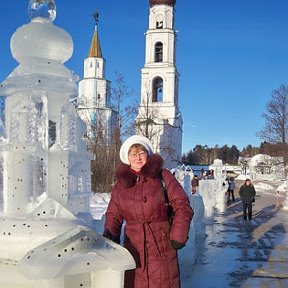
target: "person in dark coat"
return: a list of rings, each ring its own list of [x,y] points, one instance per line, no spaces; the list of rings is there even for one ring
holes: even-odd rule
[[[113,188],[110,201],[105,215],[104,236],[120,244],[120,235],[123,222],[125,220],[124,245],[132,255],[136,263],[136,268],[125,272],[124,288],[180,288],[180,277],[178,263],[177,250],[183,248],[187,242],[190,225],[193,215],[193,211],[189,203],[188,197],[175,177],[166,169],[162,170],[163,160],[159,155],[153,154],[152,146],[149,140],[143,136],[135,135],[126,140],[120,148],[120,158],[122,162],[116,173],[116,182]],[[172,225],[168,222],[168,207],[161,186],[160,174],[161,172],[167,191],[168,197],[173,206],[174,214]]]
[[[194,175],[193,179],[191,180],[192,194],[194,194],[198,192],[197,189],[198,191],[199,183],[199,179],[197,175]]]
[[[252,203],[255,201],[255,197],[256,193],[254,186],[252,184],[251,180],[247,178],[242,186],[240,187],[239,194],[241,198],[243,206],[243,216],[244,220],[247,220],[247,209],[248,211],[248,220],[251,221],[252,219]]]

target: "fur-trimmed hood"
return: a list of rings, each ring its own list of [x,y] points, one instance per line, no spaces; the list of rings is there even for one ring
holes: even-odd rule
[[[116,180],[123,186],[127,188],[134,186],[137,180],[138,175],[139,175],[146,178],[156,178],[158,177],[163,165],[163,161],[162,157],[156,154],[154,154],[148,158],[147,162],[142,168],[140,172],[140,174],[136,174],[130,167],[129,165],[123,163],[119,165],[119,166],[116,172]]]

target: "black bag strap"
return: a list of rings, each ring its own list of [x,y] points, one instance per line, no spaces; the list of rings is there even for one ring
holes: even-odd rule
[[[168,202],[166,203],[170,205],[171,203],[168,197],[166,186],[165,182],[163,178],[162,171],[164,170],[161,170],[159,174],[159,178],[161,182],[161,188],[165,198],[165,201]]]
[[[162,169],[159,174],[159,178],[161,183],[161,188],[163,192],[167,206],[168,206],[167,214],[168,218],[168,220],[170,227],[172,226],[173,222],[174,214],[175,214],[173,210],[172,204],[169,199],[168,196],[165,182],[163,178],[162,171]]]

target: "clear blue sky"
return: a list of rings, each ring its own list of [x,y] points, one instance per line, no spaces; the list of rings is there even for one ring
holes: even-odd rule
[[[177,60],[177,68],[180,74],[180,108],[184,121],[183,152],[187,152],[197,144],[213,147],[217,144],[221,146],[226,144],[230,146],[234,144],[240,149],[249,144],[259,147],[261,140],[254,134],[265,126],[261,115],[265,110],[266,103],[271,99],[271,92],[282,84],[288,85],[288,0],[282,0],[176,0],[175,27],[178,32],[176,56]],[[140,69],[144,66],[145,48],[145,33],[148,27],[149,0],[128,0],[124,1],[106,0],[83,0],[79,1],[63,0],[56,0],[57,10],[57,17],[54,23],[64,29],[72,36],[74,44],[74,52],[72,57],[65,65],[83,78],[83,61],[87,56],[94,29],[94,21],[91,15],[96,9],[100,11],[99,33],[103,56],[107,60],[106,77],[113,82],[116,70],[124,75],[127,83],[135,92],[134,98],[140,99]],[[0,81],[2,82],[17,65],[10,52],[10,38],[16,29],[29,21],[27,14],[28,0],[1,1],[0,34],[1,43],[0,50]]]

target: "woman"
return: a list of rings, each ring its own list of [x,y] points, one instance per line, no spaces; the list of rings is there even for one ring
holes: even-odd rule
[[[251,221],[252,219],[252,201],[253,203],[255,198],[256,192],[254,187],[252,184],[251,180],[247,178],[244,183],[240,188],[239,194],[241,198],[243,206],[243,216],[244,220],[247,220],[247,209],[248,211],[248,220]]]
[[[121,225],[125,219],[125,230],[124,245],[132,255],[136,263],[136,269],[125,272],[125,288],[180,288],[180,280],[177,255],[177,249],[183,248],[188,238],[190,224],[193,214],[188,198],[181,186],[172,174],[167,170],[162,170],[163,158],[153,153],[150,141],[143,136],[135,135],[126,140],[120,148],[120,158],[122,162],[116,173],[116,181],[106,213],[104,236],[118,243],[120,242]],[[167,191],[168,197],[175,213],[171,228],[168,221],[167,210],[167,204],[161,186],[160,174],[161,172]]]
[[[232,201],[235,202],[235,198],[234,194],[235,186],[234,177],[230,177],[229,181],[228,182],[228,191],[227,189],[228,195],[228,201],[229,203],[231,199],[230,198],[230,194],[232,197]]]
[[[197,175],[195,175],[191,181],[192,190],[192,194],[194,194],[198,192],[197,189],[198,191],[199,183],[199,179]]]

